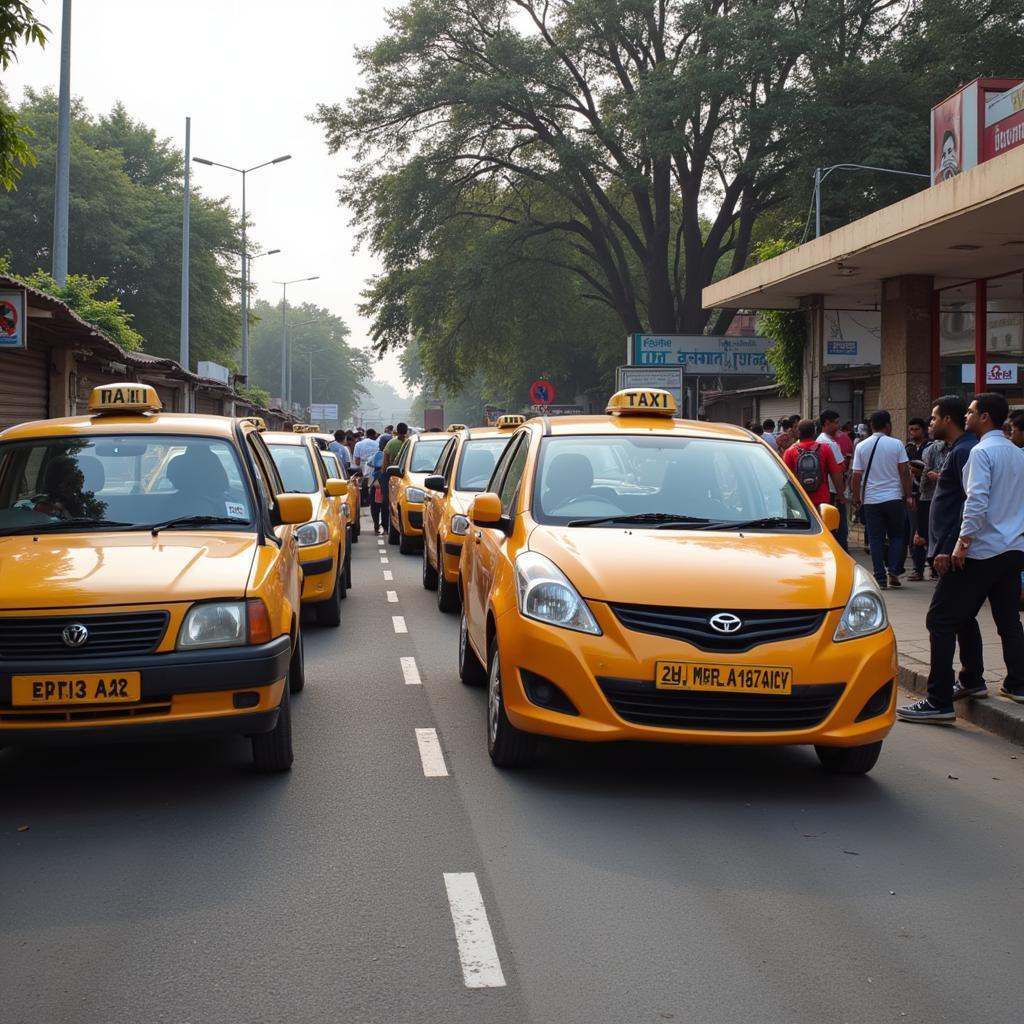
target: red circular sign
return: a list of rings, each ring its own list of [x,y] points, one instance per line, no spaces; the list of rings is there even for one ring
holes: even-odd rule
[[[0,332],[7,336],[13,336],[17,330],[18,324],[18,316],[16,307],[11,303],[5,300],[0,300]]]
[[[536,381],[531,385],[530,392],[530,396],[531,402],[535,405],[549,405],[553,404],[555,396],[555,390],[553,385],[550,381],[542,379]]]

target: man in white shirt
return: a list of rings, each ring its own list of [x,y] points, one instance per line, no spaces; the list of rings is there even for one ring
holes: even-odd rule
[[[371,427],[366,433],[366,437],[355,443],[353,450],[353,456],[356,472],[362,476],[361,483],[362,503],[365,507],[369,502],[369,480],[373,469],[372,464],[373,458],[379,449],[378,433]]]
[[[874,575],[881,589],[900,587],[904,556],[906,508],[913,509],[912,482],[907,453],[902,443],[891,436],[892,426],[890,412],[878,409],[871,417],[872,436],[859,444],[854,452],[851,494],[854,507],[862,507],[870,544]]]
[[[1006,398],[997,393],[983,393],[974,398],[968,410],[966,425],[979,439],[966,461],[963,472],[965,498],[959,536],[947,566],[940,566],[941,579],[926,620],[931,642],[931,662],[927,698],[896,710],[899,718],[906,721],[955,722],[954,701],[963,698],[985,698],[988,694],[983,681],[970,689],[955,688],[952,664],[957,634],[973,621],[987,599],[1000,637],[1007,672],[1000,694],[1024,705],[1024,633],[1019,612],[1024,551],[1024,453],[1003,435],[1002,427],[1009,413]]]
[[[821,431],[816,440],[818,444],[826,444],[830,446],[838,463],[843,469],[844,482],[849,466],[836,437],[839,431],[840,419],[838,412],[826,408],[820,414],[819,420]],[[837,493],[831,480],[829,480],[831,503],[838,508],[840,515],[840,525],[834,534],[842,549],[848,552],[848,522],[845,497],[845,493]]]

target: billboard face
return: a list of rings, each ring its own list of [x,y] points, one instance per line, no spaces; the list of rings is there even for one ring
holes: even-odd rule
[[[1018,85],[1004,92],[990,95],[986,98],[985,117],[985,124],[982,135],[982,159],[990,159],[1018,146],[1024,145],[1024,85]]]
[[[932,141],[932,183],[937,184],[960,174],[964,168],[963,157],[964,134],[963,127],[963,92],[959,92],[932,109],[931,137]]]
[[[880,366],[881,313],[877,311],[826,310],[824,312],[824,344],[823,361],[826,366]]]

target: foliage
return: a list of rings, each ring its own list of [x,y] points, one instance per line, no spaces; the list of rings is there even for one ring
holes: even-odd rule
[[[28,142],[33,132],[10,108],[5,91],[0,85],[0,185],[7,191],[13,190],[24,168],[35,164],[36,160]],[[15,46],[20,41],[45,47],[47,28],[36,19],[29,5],[21,0],[5,0],[0,5],[0,71],[5,71],[17,57]]]
[[[371,376],[369,357],[365,352],[347,344],[349,329],[341,319],[326,309],[309,303],[287,306],[292,376],[292,401],[308,405],[311,374],[314,402],[338,403],[340,419],[347,420],[366,393],[365,383]],[[252,306],[253,322],[250,331],[250,384],[276,397],[281,396],[282,307],[260,300]]]
[[[269,408],[271,396],[269,391],[264,388],[256,386],[237,386],[235,389],[239,395],[257,407],[265,409]]]
[[[121,104],[97,119],[76,101],[72,108],[71,149],[70,266],[77,274],[107,279],[106,296],[119,299],[123,308],[134,316],[133,326],[144,336],[147,353],[177,359],[179,345],[183,163],[181,153],[147,127],[131,119]],[[230,366],[236,365],[240,325],[235,269],[240,248],[240,224],[227,202],[193,193],[191,211],[190,310],[191,360],[211,360]],[[55,177],[57,102],[54,94],[28,92],[18,114],[36,132],[38,165],[26,170],[16,193],[0,194],[0,223],[4,224],[3,243],[10,250],[14,271],[23,275],[51,264],[53,194]]]
[[[774,342],[766,353],[767,360],[775,373],[780,397],[795,397],[802,391],[803,357],[807,339],[807,319],[804,311],[775,310],[762,312],[758,318],[760,333]],[[786,239],[771,239],[756,245],[756,254],[759,262],[764,262],[794,247],[794,241]]]
[[[118,298],[100,299],[97,294],[108,285],[107,278],[92,278],[85,275],[68,275],[65,285],[60,287],[50,274],[39,270],[25,278],[27,284],[64,302],[83,319],[97,326],[124,348],[128,350],[139,350],[142,346],[142,336],[131,326],[132,314],[124,310]]]

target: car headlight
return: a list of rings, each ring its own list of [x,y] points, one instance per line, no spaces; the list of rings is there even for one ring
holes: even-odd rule
[[[858,564],[854,568],[853,584],[850,596],[833,638],[834,642],[839,642],[871,635],[885,629],[888,624],[887,613],[883,598],[875,580],[863,567]]]
[[[180,629],[177,644],[177,649],[188,649],[235,646],[247,644],[247,621],[246,604],[243,600],[222,602],[205,602],[196,604],[187,612]]]
[[[468,534],[470,524],[469,520],[466,516],[459,514],[452,517],[451,524],[451,532],[455,535],[460,536],[464,536]]]
[[[415,487],[411,487],[407,489],[406,494],[407,501],[411,503],[423,503],[425,499],[425,492],[423,489]]]
[[[295,532],[298,547],[304,547],[325,543],[330,539],[327,524],[322,521],[315,521],[301,525]]]
[[[516,587],[519,611],[525,617],[576,631],[597,635],[601,635],[601,630],[587,605],[568,579],[551,560],[538,553],[527,551],[519,555],[515,564]]]

